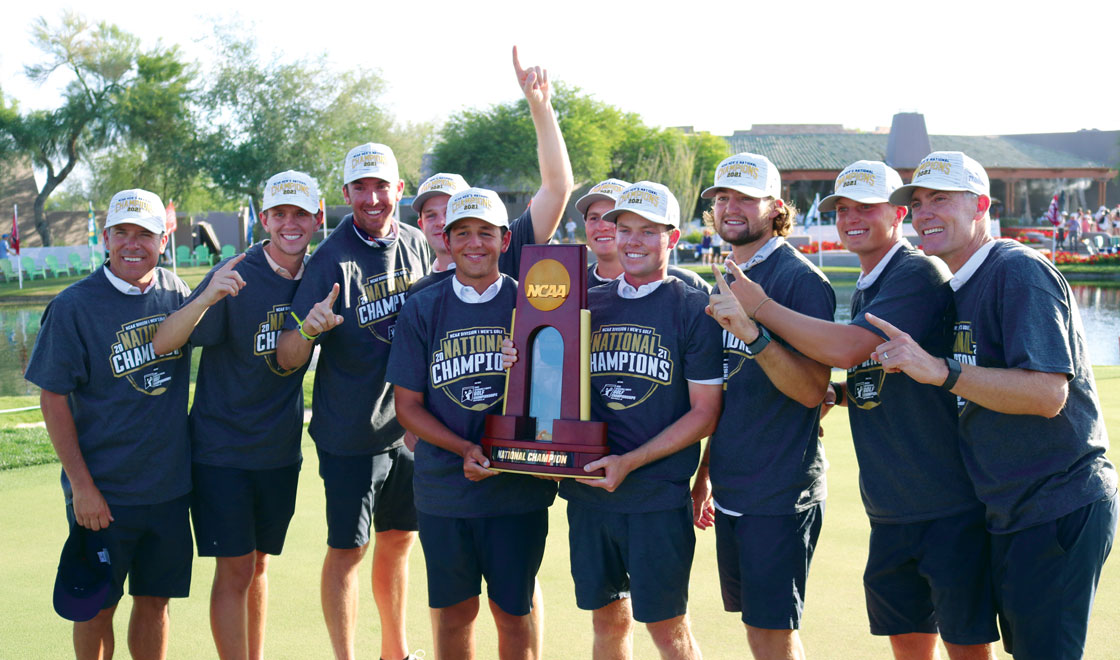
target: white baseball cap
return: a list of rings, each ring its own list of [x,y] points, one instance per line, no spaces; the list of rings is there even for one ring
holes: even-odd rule
[[[902,186],[890,195],[890,202],[898,206],[908,206],[914,190],[920,188],[948,191],[965,191],[990,197],[989,180],[985,170],[979,163],[962,152],[954,151],[936,151],[924,157],[915,170],[910,184]]]
[[[835,210],[836,202],[841,198],[851,199],[857,202],[875,204],[889,202],[891,194],[904,184],[897,171],[880,161],[861,160],[848,165],[835,180],[834,193],[821,200],[819,210],[823,212]]]
[[[495,226],[509,228],[508,216],[505,205],[495,191],[479,188],[468,188],[452,195],[449,201],[444,229],[446,233],[456,221],[463,219],[475,218]]]
[[[598,201],[611,201],[612,203],[616,201],[620,192],[627,187],[631,185],[630,183],[619,179],[611,178],[598,183],[590,189],[587,193],[577,200],[575,206],[578,212],[582,215],[586,215],[588,208],[594,203]]]
[[[451,196],[460,191],[465,190],[470,187],[461,175],[452,173],[437,173],[426,179],[419,188],[416,196],[412,202],[411,207],[417,214],[421,213],[424,203],[433,196],[440,194]]]
[[[312,177],[305,173],[292,170],[288,170],[274,175],[266,182],[262,206],[262,212],[274,207],[288,204],[296,206],[313,215],[319,213],[319,192],[317,183]]]
[[[395,184],[399,179],[399,171],[395,156],[391,148],[385,145],[376,143],[367,143],[353,148],[348,154],[344,166],[344,185],[362,178],[377,178]]]
[[[678,201],[670,190],[662,184],[646,181],[640,181],[623,189],[616,200],[615,208],[603,215],[603,220],[617,222],[618,216],[625,212],[631,212],[653,222],[679,228],[680,220],[680,213]]]
[[[756,198],[781,198],[781,183],[779,171],[769,159],[764,156],[743,152],[725,159],[717,167],[714,179],[714,185],[702,191],[701,198],[713,198],[719,189],[729,189]]]
[[[159,196],[154,193],[141,189],[131,189],[117,192],[110,201],[104,228],[107,229],[119,224],[134,224],[147,229],[156,234],[162,234],[166,232],[166,210]]]

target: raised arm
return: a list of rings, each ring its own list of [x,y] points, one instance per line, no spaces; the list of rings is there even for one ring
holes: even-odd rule
[[[340,290],[339,284],[335,283],[326,298],[313,306],[304,319],[296,319],[302,326],[296,330],[288,330],[281,333],[277,343],[277,361],[282,369],[295,369],[306,363],[310,357],[317,336],[335,327],[343,322],[343,317],[334,313],[333,306]]]
[[[993,411],[1009,414],[1037,415],[1048,418],[1056,417],[1064,407],[1068,394],[1068,380],[1066,374],[1043,372],[1014,368],[982,367],[962,363],[959,377],[951,392],[975,404]],[[950,371],[945,358],[932,356],[908,335],[883,319],[867,314],[867,320],[885,333],[889,339],[876,347],[873,357],[881,363],[887,372],[904,372],[918,382],[940,386],[949,378]]]
[[[189,341],[192,332],[209,308],[227,295],[236,296],[245,283],[242,277],[234,268],[245,257],[245,253],[241,253],[228,261],[215,272],[206,288],[202,293],[161,322],[152,341],[154,351],[158,355],[168,354],[181,347]]]
[[[830,371],[829,367],[805,355],[794,353],[777,342],[771,341],[754,358],[776,388],[789,398],[808,408],[813,408],[821,403],[826,393]],[[754,342],[760,335],[758,327],[746,311],[739,297],[739,288],[746,290],[752,285],[756,287],[735,263],[728,262],[726,266],[737,279],[729,286],[717,267],[713,265],[717,288],[711,297],[707,312],[726,330],[748,344]],[[753,311],[759,311],[756,305]]]
[[[541,186],[533,198],[531,212],[536,243],[546,243],[558,228],[566,205],[574,186],[573,176],[568,154],[551,102],[551,91],[547,70],[535,65],[524,69],[520,65],[516,45],[513,49],[513,63],[518,82],[527,100],[536,133],[541,181]]]

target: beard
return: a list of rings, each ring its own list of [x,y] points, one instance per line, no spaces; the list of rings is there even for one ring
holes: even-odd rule
[[[718,232],[721,238],[732,246],[740,246],[750,244],[756,242],[767,235],[772,232],[772,228],[763,226],[754,231],[750,231],[750,226],[749,221],[744,227],[743,231],[734,235],[729,235],[725,232],[725,228],[723,222],[718,222],[720,228]]]

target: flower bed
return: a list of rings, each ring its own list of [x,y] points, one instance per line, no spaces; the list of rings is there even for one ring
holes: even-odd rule
[[[804,254],[815,254],[821,250],[828,251],[843,250],[845,249],[840,242],[824,241],[823,244],[815,241],[806,244],[798,245],[798,250]]]

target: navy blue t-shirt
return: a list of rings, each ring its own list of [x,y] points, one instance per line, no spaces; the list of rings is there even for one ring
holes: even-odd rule
[[[411,284],[429,272],[432,259],[431,251],[422,233],[413,227],[399,223],[397,238],[385,247],[368,245],[356,234],[351,213],[311,255],[290,309],[302,320],[314,305],[326,298],[335,282],[341,286],[333,310],[344,318],[344,322],[319,336],[320,353],[315,372],[312,419],[308,430],[319,448],[335,455],[365,455],[383,452],[401,444],[404,431],[396,419],[391,388],[385,380],[385,370],[397,320]],[[292,331],[298,327],[290,314],[283,329]]]
[[[980,267],[955,294],[956,315],[954,355],[960,362],[985,367],[1021,369],[1066,375],[1069,381],[1067,402],[1056,418],[998,413],[957,397],[963,456],[980,500],[986,505],[988,528],[994,533],[1014,532],[1056,519],[1093,502],[1109,497],[1116,491],[1117,473],[1107,458],[1108,439],[1085,341],[1080,315],[1065,278],[1049,262],[1015,241],[998,240]]]
[[[946,517],[981,506],[966,471],[960,449],[954,397],[939,387],[921,384],[902,373],[885,373],[880,362],[869,359],[847,371],[848,413],[860,471],[860,490],[869,519],[881,523],[906,523]],[[886,320],[915,339],[931,355],[948,355],[952,342],[951,326],[952,298],[947,271],[912,247],[904,245],[897,250],[873,284],[852,294],[852,324],[887,338],[864,317],[867,312]]]
[[[676,277],[690,286],[707,294],[710,294],[711,288],[703,278],[692,270],[669,266],[667,270],[667,275]],[[601,278],[597,271],[597,264],[591,264],[588,268],[587,283],[588,289],[597,286],[609,283],[614,280]]]
[[[191,344],[203,347],[190,416],[193,461],[197,463],[251,470],[271,469],[291,465],[299,461],[303,421],[303,377],[308,365],[292,370],[281,369],[276,360],[276,342],[289,315],[291,300],[300,282],[278,276],[265,257],[263,243],[248,248],[245,258],[234,268],[247,283],[236,296],[225,296],[208,309],[191,334]],[[204,291],[216,271],[229,260],[224,260],[210,271],[191,296],[191,301]]]
[[[190,292],[187,286],[171,272],[157,267],[153,286],[145,295],[124,295],[109,282],[103,266],[59,293],[47,306],[25,376],[45,391],[66,395],[74,419],[81,453],[95,484],[109,505],[151,505],[171,500],[190,492],[190,450],[187,426],[187,402],[191,360],[189,346],[157,357],[151,343],[160,322],[181,305]],[[71,494],[69,481],[63,471],[62,485],[68,500]]]
[[[650,294],[634,300],[618,296],[619,281],[592,288],[587,294],[591,317],[591,419],[607,423],[608,444],[612,454],[622,454],[643,445],[692,409],[687,381],[719,380],[721,372],[720,327],[704,310],[709,296],[670,276]],[[689,480],[696,469],[700,454],[699,441],[677,452],[634,470],[613,493],[567,478],[561,483],[560,493],[563,498],[598,509],[628,513],[636,513],[675,509],[690,503]]]
[[[786,515],[802,511],[825,499],[826,493],[824,452],[818,437],[820,407],[808,408],[788,397],[775,387],[763,370],[747,352],[745,343],[727,331],[723,331],[724,361],[724,411],[710,441],[710,475],[715,503],[727,510],[749,515]],[[783,306],[809,316],[831,322],[835,311],[835,295],[826,277],[787,242],[783,242],[768,257],[748,270],[747,275],[761,286],[769,297]],[[778,335],[772,333],[772,339],[794,352]]]
[[[410,297],[401,314],[389,361],[388,380],[393,384],[424,395],[426,408],[453,433],[471,442],[480,443],[487,414],[503,414],[506,375],[500,353],[503,340],[509,337],[518,282],[503,274],[501,287],[495,299],[475,304],[463,302],[454,293],[450,277]],[[547,508],[555,498],[556,482],[505,472],[474,483],[464,476],[462,457],[421,439],[415,450],[414,492],[417,509],[432,516],[470,518],[523,513]]]

